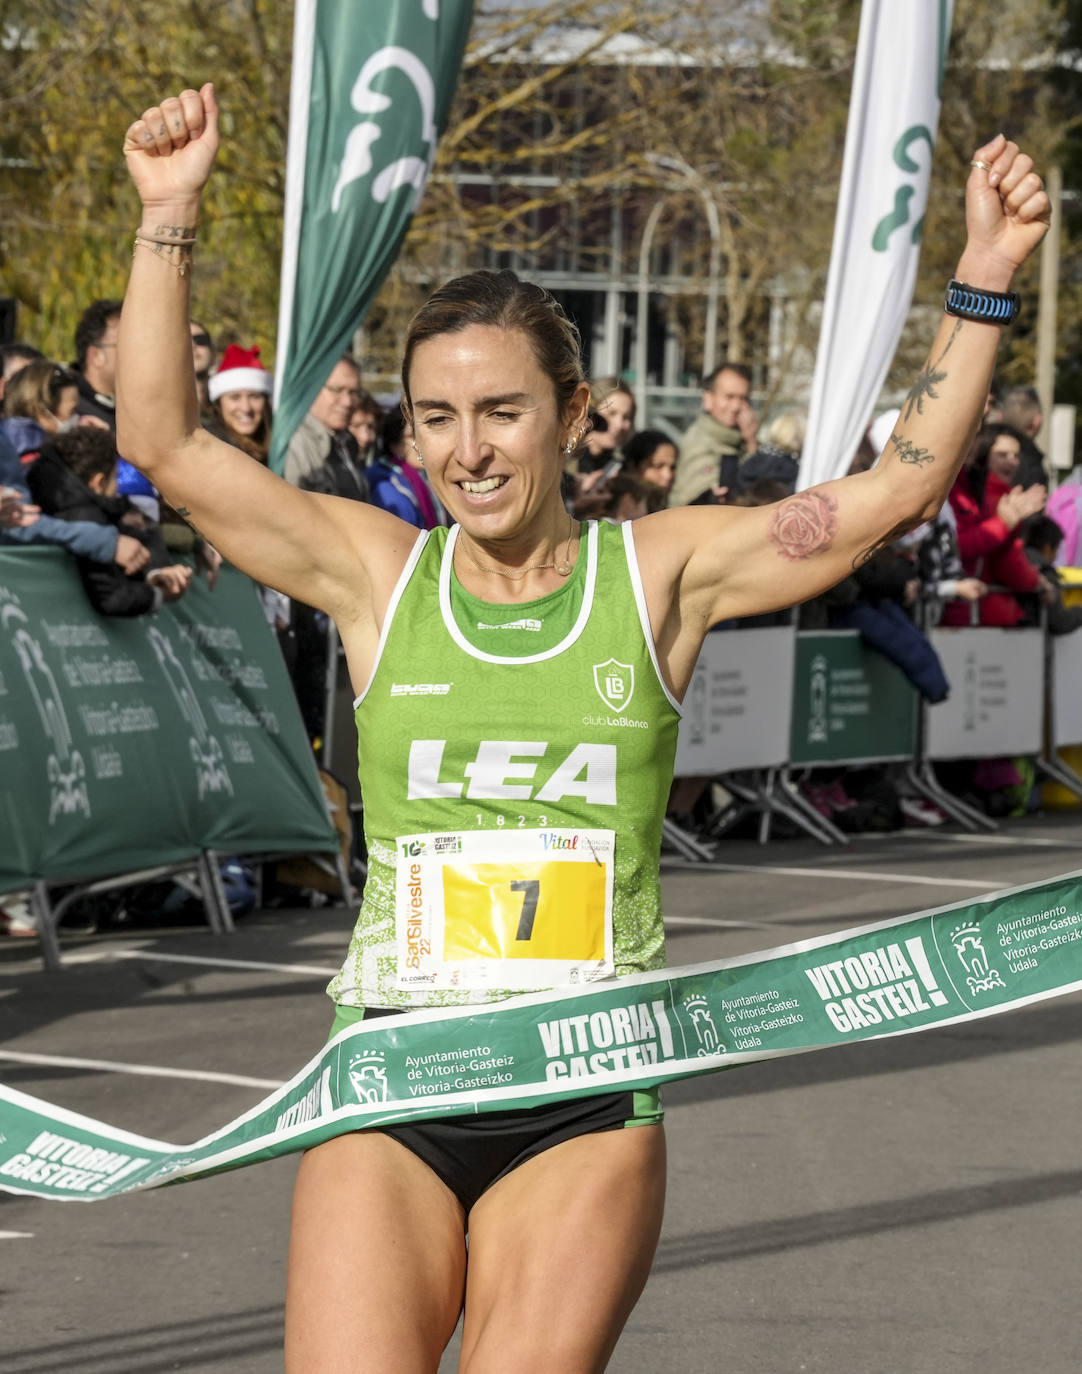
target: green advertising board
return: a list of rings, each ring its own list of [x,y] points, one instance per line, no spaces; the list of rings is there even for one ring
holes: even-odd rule
[[[865,646],[856,630],[802,632],[797,634],[793,686],[793,709],[790,742],[790,762],[793,767],[913,758],[915,748],[918,701],[917,692],[902,672],[886,658]]]
[[[231,853],[336,852],[337,843],[283,660],[251,580],[225,566],[213,591],[199,578],[181,600],[155,614],[132,618],[102,617],[91,608],[70,558],[58,549],[0,550],[0,893],[24,888],[37,881],[85,880],[186,861],[204,850]]]

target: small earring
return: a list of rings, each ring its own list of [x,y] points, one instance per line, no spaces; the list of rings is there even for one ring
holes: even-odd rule
[[[414,450],[421,465],[423,466],[425,461],[416,444],[412,439],[410,442]]]

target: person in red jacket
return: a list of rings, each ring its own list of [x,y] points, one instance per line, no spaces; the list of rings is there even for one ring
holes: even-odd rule
[[[959,551],[967,576],[979,578],[993,587],[1004,587],[1007,591],[990,591],[976,603],[976,620],[973,604],[954,601],[945,606],[943,625],[1015,626],[1025,615],[1015,593],[1038,593],[1046,599],[1050,590],[1047,581],[1026,557],[1019,527],[1025,519],[1043,509],[1047,495],[1045,487],[1038,484],[1025,489],[1013,483],[1019,464],[1023,436],[1006,424],[997,423],[983,426],[974,440],[970,461],[957,478],[948,497],[957,521]]]

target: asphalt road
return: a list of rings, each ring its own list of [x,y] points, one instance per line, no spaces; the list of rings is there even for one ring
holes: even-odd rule
[[[1082,1365],[1076,1266],[1082,1263],[1082,1104],[1079,1097],[1080,1002],[1074,995],[952,1029],[770,1061],[673,1085],[666,1092],[670,1177],[666,1224],[651,1280],[609,1367],[620,1374],[786,1374],[793,1372],[921,1374],[1075,1374]],[[42,973],[32,940],[0,939],[0,1078],[27,1092],[152,1137],[187,1143],[224,1124],[265,1095],[266,1087],[199,1078],[213,1072],[267,1082],[285,1080],[323,1042],[330,1019],[320,969],[333,969],[352,923],[349,911],[253,912],[230,938],[194,926],[70,940],[63,972]],[[4,1374],[160,1374],[266,1374],[279,1369],[289,1196],[297,1161],[287,1158],[193,1184],[89,1205],[0,1196],[0,1368]],[[1068,813],[1009,823],[991,839],[912,831],[827,851],[805,840],[722,845],[723,870],[665,868],[664,883],[672,965],[751,952],[1082,868],[1082,824]],[[189,1076],[135,1075],[111,1067],[136,1064]],[[101,1062],[97,1069],[64,1064],[72,1058]],[[245,968],[241,960],[292,967]]]

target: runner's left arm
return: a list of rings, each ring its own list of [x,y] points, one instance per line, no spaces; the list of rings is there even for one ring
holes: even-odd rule
[[[796,604],[825,591],[894,540],[938,512],[958,472],[983,411],[1000,337],[1000,326],[945,314],[925,365],[908,396],[882,457],[873,470],[810,488],[775,505],[757,508],[691,507],[657,513],[636,523],[636,541],[644,566],[654,634],[674,688],[686,686],[704,632],[712,624]],[[973,155],[993,169],[972,166],[966,188],[967,241],[955,275],[976,288],[997,292],[1008,290],[1015,272],[1046,233],[1049,202],[1030,158],[1000,135]]]

